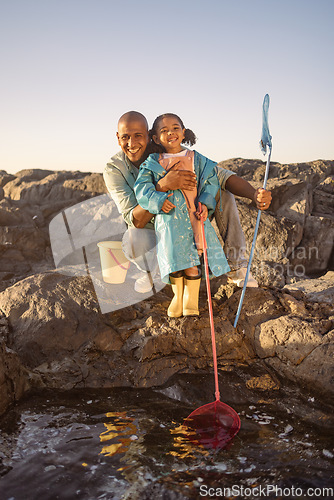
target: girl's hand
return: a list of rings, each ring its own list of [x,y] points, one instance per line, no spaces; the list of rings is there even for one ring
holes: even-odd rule
[[[201,218],[203,221],[203,222],[207,219],[208,215],[208,210],[206,206],[207,205],[201,204],[201,212],[199,209],[195,212],[195,216],[200,220]]]
[[[164,202],[161,209],[164,213],[168,213],[176,206],[173,203],[168,200],[168,197],[172,196],[173,193],[172,193],[168,195],[167,198]]]

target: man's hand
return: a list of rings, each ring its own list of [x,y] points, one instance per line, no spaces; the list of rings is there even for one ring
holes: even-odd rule
[[[172,192],[171,194],[169,194],[167,198],[164,202],[161,209],[164,213],[168,213],[176,206],[173,203],[168,200],[168,197],[172,196]]]
[[[272,199],[271,192],[266,190],[262,188],[258,188],[255,192],[254,197],[254,202],[255,202],[258,209],[263,210],[267,210],[269,207]]]
[[[247,198],[253,201],[256,205],[258,209],[263,210],[267,210],[270,205],[272,197],[271,196],[271,192],[266,190],[262,188],[254,189],[250,183],[244,179],[236,175],[231,175],[226,182],[225,188],[230,191],[234,195]]]
[[[208,210],[206,206],[207,205],[201,204],[201,210],[198,209],[195,213],[196,218],[200,220],[201,218],[203,221],[203,222],[207,219],[208,215]]]
[[[196,175],[192,172],[184,170],[178,170],[176,169],[179,163],[180,162],[176,162],[173,166],[162,179],[160,179],[156,186],[156,191],[166,192],[170,190],[184,189],[187,190],[193,190],[197,189]]]

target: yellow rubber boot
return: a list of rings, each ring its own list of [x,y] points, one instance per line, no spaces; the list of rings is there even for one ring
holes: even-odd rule
[[[173,290],[174,296],[168,308],[167,313],[169,317],[176,318],[181,317],[183,312],[183,298],[184,280],[183,276],[177,277],[170,276],[171,285]]]
[[[201,277],[195,277],[195,279],[189,279],[189,277],[184,277],[184,281],[183,304],[183,316],[194,316],[199,315],[198,301],[199,297],[199,292],[201,280]]]

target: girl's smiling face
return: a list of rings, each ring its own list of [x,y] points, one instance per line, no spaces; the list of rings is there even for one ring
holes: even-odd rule
[[[156,144],[162,145],[165,149],[167,153],[178,153],[182,151],[181,143],[184,139],[185,135],[185,129],[182,129],[180,122],[174,117],[168,117],[168,116],[161,119],[158,124],[157,131],[157,135],[153,135],[153,139]]]

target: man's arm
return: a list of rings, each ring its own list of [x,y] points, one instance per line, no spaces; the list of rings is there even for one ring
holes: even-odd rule
[[[144,228],[148,222],[150,222],[153,216],[149,211],[144,209],[139,205],[136,205],[132,212],[132,220],[134,227],[139,228]]]
[[[244,179],[236,175],[231,175],[226,181],[225,188],[233,194],[237,196],[244,197],[249,199],[253,201],[256,205],[258,209],[264,210],[268,209],[272,199],[271,192],[261,188],[256,189],[252,187],[250,183]]]
[[[139,206],[132,187],[128,183],[119,169],[111,164],[108,164],[104,171],[103,175],[106,186],[117,207],[118,211],[122,214],[124,220],[129,227],[143,228],[152,219],[153,215]]]

